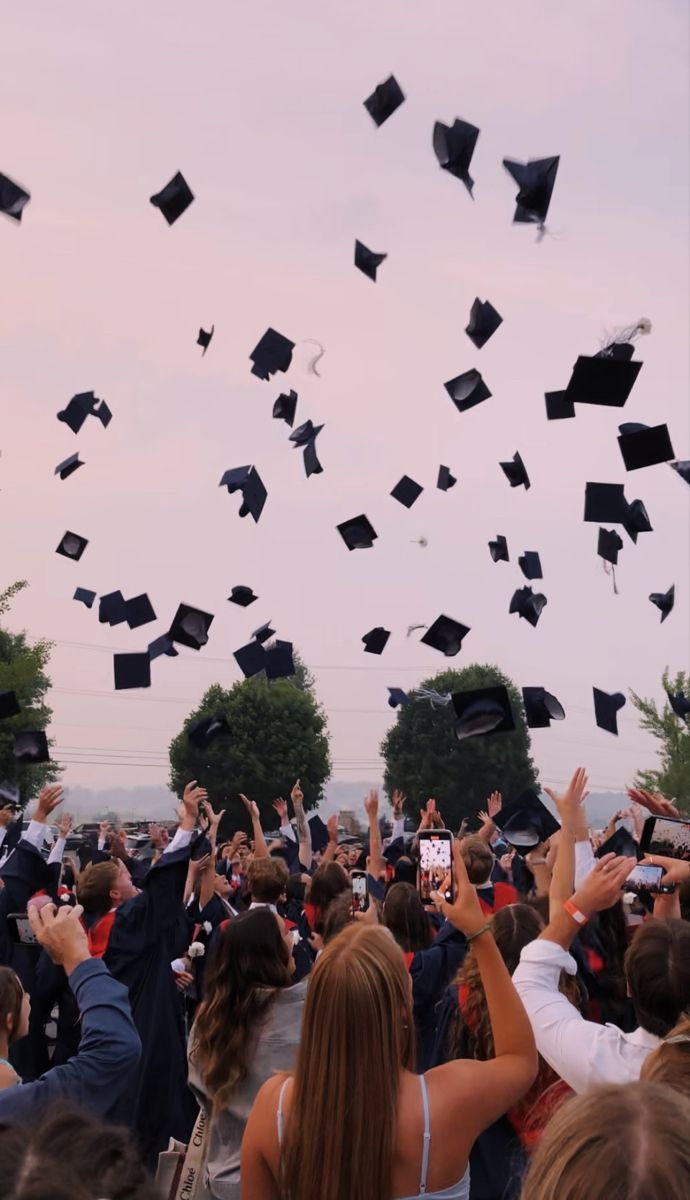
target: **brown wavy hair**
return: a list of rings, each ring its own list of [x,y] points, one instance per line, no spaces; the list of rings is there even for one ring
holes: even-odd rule
[[[0,966],[0,1021],[4,1022],[10,1045],[16,1036],[20,1019],[24,990],[18,976],[10,967]],[[9,1017],[13,1017],[12,1028],[9,1027]]]
[[[383,907],[383,922],[393,935],[398,944],[405,953],[415,953],[429,948],[433,940],[429,919],[416,888],[405,882],[393,883],[387,892]]]
[[[664,1084],[682,1093],[690,1100],[690,1011],[687,1011],[661,1044],[644,1060],[640,1079]]]
[[[220,933],[209,961],[204,983],[205,998],[199,1007],[192,1032],[191,1056],[201,1075],[216,1113],[225,1106],[237,1085],[247,1077],[257,1034],[268,1016],[277,990],[290,985],[289,954],[276,915],[267,909],[254,909],[233,919]]]

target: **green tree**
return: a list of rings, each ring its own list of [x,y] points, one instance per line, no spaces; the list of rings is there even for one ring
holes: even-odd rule
[[[59,776],[60,767],[54,762],[29,766],[18,763],[13,756],[14,733],[25,729],[44,730],[48,728],[53,712],[44,702],[44,697],[51,684],[45,672],[50,657],[51,643],[44,640],[29,642],[24,633],[13,633],[0,625],[0,691],[15,691],[21,711],[15,717],[0,720],[0,783],[19,787],[22,806],[35,797],[43,786]],[[0,594],[0,618],[8,612],[13,598],[27,586],[26,581],[17,581]]]
[[[447,827],[457,828],[463,819],[486,807],[487,798],[493,790],[500,790],[506,800],[535,783],[537,776],[530,754],[530,739],[519,695],[514,685],[494,665],[472,664],[461,670],[447,670],[424,682],[422,686],[443,693],[472,690],[502,684],[508,688],[516,727],[514,732],[456,740],[454,732],[455,715],[452,707],[432,707],[430,700],[410,694],[412,703],[399,709],[396,723],[388,732],[380,748],[386,762],[385,786],[389,796],[396,787],[407,793],[407,813],[416,820],[418,811],[429,797],[436,798]]]
[[[633,705],[641,715],[640,727],[653,735],[660,743],[658,748],[659,764],[657,768],[639,771],[636,777],[636,785],[659,792],[670,799],[674,799],[677,805],[686,812],[690,811],[690,727],[688,720],[677,718],[667,701],[660,711],[655,702],[641,697],[631,690],[630,694]],[[672,679],[667,667],[662,676],[662,684],[665,694],[682,692],[690,698],[690,675],[680,671]]]
[[[326,717],[314,694],[312,677],[296,655],[296,675],[291,679],[269,681],[262,675],[235,684],[228,690],[216,683],[208,689],[197,709],[188,716],[181,731],[170,745],[170,787],[178,796],[190,778],[207,788],[212,803],[227,809],[221,832],[250,826],[239,795],[243,793],[258,803],[264,828],[275,826],[277,819],[271,803],[279,796],[287,798],[296,779],[300,777],[307,810],[318,804],[331,771]],[[211,742],[207,748],[199,749],[189,740],[188,729],[198,719],[221,714],[226,718],[230,733]]]

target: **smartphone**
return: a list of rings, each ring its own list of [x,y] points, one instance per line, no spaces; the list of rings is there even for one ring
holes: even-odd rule
[[[664,817],[652,816],[645,821],[640,846],[643,851],[648,854],[656,854],[688,862],[690,861],[690,821],[686,820]]]
[[[7,919],[8,930],[11,938],[14,942],[24,945],[39,946],[39,943],[31,927],[27,913],[22,913],[8,914]]]
[[[367,877],[365,871],[357,870],[352,870],[351,875],[352,905],[352,910],[353,914],[367,911],[369,904],[369,898],[367,890]]]
[[[432,892],[440,891],[444,899],[451,903],[454,898],[454,891],[452,879],[452,852],[453,836],[450,830],[424,830],[419,833],[419,856],[418,889],[423,904],[432,904]],[[449,883],[444,888],[447,879]]]
[[[645,891],[656,894],[673,894],[675,885],[662,885],[661,880],[665,872],[663,867],[649,864],[638,863],[623,884],[623,890],[636,892]]]

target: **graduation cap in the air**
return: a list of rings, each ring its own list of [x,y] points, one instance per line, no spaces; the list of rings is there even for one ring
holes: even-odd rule
[[[547,420],[558,420],[572,418],[576,416],[574,402],[569,399],[566,390],[545,393],[545,399]]]
[[[181,172],[177,172],[165,187],[159,192],[150,197],[150,203],[160,209],[168,225],[172,225],[192,203],[194,196]]]
[[[421,642],[439,651],[448,657],[456,656],[461,649],[463,638],[470,632],[470,628],[442,614],[432,624],[421,639]]]
[[[315,474],[319,474],[323,472],[323,468],[316,453],[315,440],[312,440],[304,447],[303,456],[304,467],[307,478]]]
[[[608,694],[593,686],[593,696],[596,722],[597,726],[606,731],[618,735],[617,720],[617,712],[625,706],[626,698],[622,693]]]
[[[79,458],[79,453],[77,452],[61,463],[55,469],[54,474],[60,476],[61,480],[65,480],[80,467],[85,464]]]
[[[585,498],[584,521],[589,522],[601,523],[605,522],[622,524],[625,517],[627,505],[624,494],[624,485],[593,482],[587,482],[585,489]]]
[[[178,652],[169,636],[165,634],[159,637],[149,644],[147,652],[150,660],[152,661],[157,658],[163,656],[174,657],[178,656]]]
[[[200,327],[196,344],[202,347],[202,358],[207,350],[213,337],[215,326],[212,324],[210,331],[207,331]]]
[[[613,853],[618,856],[633,858],[637,861],[643,859],[643,853],[635,840],[625,826],[617,827],[613,834],[595,850],[595,858],[602,858],[609,853]]]
[[[433,133],[433,148],[441,168],[447,171],[462,181],[472,197],[474,181],[468,172],[479,134],[479,128],[467,122],[456,118],[451,127],[439,121],[435,123]]]
[[[363,636],[361,640],[364,644],[365,652],[378,655],[382,653],[390,637],[390,632],[382,627],[376,627]]]
[[[650,602],[656,606],[661,611],[661,623],[663,623],[674,607],[675,599],[675,587],[673,584],[666,593],[652,593],[649,597]]]
[[[337,529],[346,544],[349,551],[365,548],[371,548],[378,536],[373,527],[366,516],[363,514],[338,525]]]
[[[126,601],[125,606],[126,615],[125,618],[131,630],[138,628],[146,624],[156,620],[156,615],[150,600],[146,594],[142,594]]]
[[[675,457],[667,426],[663,424],[649,428],[643,427],[627,431],[622,425],[618,440],[626,470],[631,471],[669,461]]]
[[[38,730],[26,730],[14,734],[13,755],[18,762],[25,764],[38,764],[50,761],[48,744],[45,732]]]
[[[208,642],[208,631],[215,617],[203,611],[182,603],[178,608],[168,633],[170,640],[176,643],[181,644],[197,651]]]
[[[113,627],[119,624],[124,623],[127,619],[127,604],[123,595],[119,590],[100,597],[99,604],[99,623],[106,623]]]
[[[478,350],[482,348],[495,332],[503,321],[502,317],[489,301],[482,301],[477,297],[474,301],[471,309],[469,322],[464,331]]]
[[[251,588],[243,585],[237,585],[232,588],[231,594],[227,600],[241,607],[247,607],[253,603],[258,599]]]
[[[559,823],[542,801],[536,789],[528,788],[518,797],[503,807],[495,817],[494,822],[501,831],[504,839],[520,853],[528,851],[555,834],[560,828]]]
[[[391,496],[406,508],[410,509],[423,491],[423,487],[410,477],[405,474],[395,486],[391,492]]]
[[[618,533],[614,530],[609,530],[600,527],[598,535],[598,539],[597,554],[604,560],[614,566],[618,564],[618,553],[623,547],[623,542]]]
[[[88,589],[78,587],[75,592],[73,598],[76,601],[83,603],[87,608],[91,609],[95,601],[97,593]]]
[[[151,687],[150,655],[146,653],[118,653],[113,656],[115,690],[120,690]]]
[[[18,785],[12,784],[5,782],[0,785],[0,808],[9,806],[12,807],[20,807],[21,790]]]
[[[504,535],[497,535],[496,539],[488,543],[491,557],[494,562],[503,561],[509,562],[509,554],[507,540]]]
[[[283,419],[291,428],[294,422],[295,415],[298,398],[298,394],[292,389],[288,394],[282,393],[273,404],[272,415],[274,419]]]
[[[445,389],[458,410],[462,413],[489,398],[492,394],[486,385],[479,371],[474,368],[465,372],[444,384]]]
[[[16,692],[9,690],[0,691],[0,719],[8,719],[18,714],[21,710],[16,697]]]
[[[519,452],[515,452],[512,461],[504,462],[500,462],[500,466],[507,478],[511,487],[524,486],[527,491],[531,486],[529,477]]]
[[[269,380],[271,375],[279,371],[286,372],[290,367],[295,344],[283,335],[270,327],[260,340],[250,355],[250,359],[253,363],[251,373],[264,380]]]
[[[453,476],[450,470],[447,466],[441,465],[439,468],[437,483],[437,488],[445,492],[455,486],[457,482],[457,478]]]
[[[639,533],[651,532],[653,528],[644,504],[641,499],[637,499],[626,503],[622,518],[623,526],[633,542],[636,544]]]
[[[226,486],[230,494],[240,490],[243,498],[239,512],[240,518],[250,514],[257,524],[263,510],[267,497],[267,491],[254,465],[247,465],[225,471],[219,486]]]
[[[624,407],[641,368],[643,362],[631,360],[635,348],[629,343],[616,343],[592,356],[578,356],[566,392],[567,399],[574,403],[582,403],[600,406]]]
[[[690,701],[681,690],[676,693],[666,692],[672,710],[679,719],[684,720],[690,715]]]
[[[275,630],[271,629],[270,622],[267,622],[254,631],[251,635],[253,639],[261,644],[263,644],[275,636]]]
[[[267,647],[265,651],[265,670],[268,680],[292,677],[295,673],[295,668],[292,643],[280,640],[276,640],[273,644]]]
[[[372,94],[363,102],[365,107],[374,121],[377,127],[381,126],[397,109],[404,101],[405,97],[395,77],[392,75],[383,82],[377,86]]]
[[[0,172],[0,211],[18,222],[21,222],[23,209],[30,200],[30,194],[3,174]]]
[[[505,158],[503,164],[518,186],[519,190],[516,199],[516,208],[513,218],[513,223],[536,223],[543,227],[548,212],[559,163],[559,155],[522,163]]]
[[[104,428],[108,426],[112,417],[112,413],[105,401],[98,399],[93,391],[76,394],[70,400],[66,407],[57,414],[58,419],[66,424],[76,435],[79,431],[89,415],[94,416],[100,421]]]
[[[510,603],[509,613],[518,613],[520,618],[527,620],[534,628],[538,623],[541,613],[547,602],[546,596],[540,593],[534,593],[531,587],[526,586],[515,591]]]
[[[230,730],[225,714],[221,713],[198,719],[189,726],[187,732],[188,740],[198,749],[205,749],[214,741],[223,736],[229,736]]]
[[[392,708],[396,708],[399,706],[405,706],[410,703],[409,697],[405,691],[397,687],[388,687],[389,696],[388,699],[388,705]]]
[[[321,852],[325,850],[329,842],[329,836],[327,827],[321,818],[318,814],[308,817],[308,822],[311,836],[312,850],[316,852]]]
[[[504,685],[499,685],[481,689],[452,693],[452,702],[457,718],[454,728],[455,737],[460,741],[470,737],[508,732],[515,729],[515,725],[508,693]]]
[[[60,555],[76,561],[80,559],[85,549],[88,544],[88,540],[72,532],[67,531],[56,549],[56,553]]]
[[[323,429],[323,425],[315,426],[310,419],[301,425],[290,435],[289,440],[298,448],[304,448],[304,464],[307,477],[313,474],[323,473],[321,465],[316,454],[315,443],[316,438]]]
[[[538,552],[528,551],[523,553],[519,558],[518,563],[525,577],[529,580],[541,579],[543,577],[540,559]]]
[[[266,669],[266,651],[261,643],[253,640],[234,652],[234,657],[245,678],[249,678]]]
[[[565,712],[558,699],[542,687],[522,687],[522,694],[528,728],[549,728],[551,720],[564,720]]]
[[[690,484],[690,460],[683,460],[679,461],[675,461],[669,464],[686,483]]]
[[[387,257],[387,253],[379,253],[373,252],[357,239],[355,245],[354,263],[356,267],[366,275],[370,279],[375,282],[377,277],[377,270]]]

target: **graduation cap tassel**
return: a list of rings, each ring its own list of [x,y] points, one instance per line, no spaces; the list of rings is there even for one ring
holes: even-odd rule
[[[616,330],[613,334],[605,336],[604,343],[602,347],[602,351],[609,351],[614,345],[629,343],[634,343],[639,337],[649,335],[652,331],[652,323],[649,318],[641,317],[635,323],[626,327]]]
[[[615,568],[612,563],[610,564],[604,560],[603,565],[606,575],[610,574],[612,576],[613,586],[613,591],[615,595],[619,594],[617,587],[615,575]]]
[[[316,365],[325,354],[325,349],[319,341],[310,338],[308,339],[304,339],[304,344],[311,344],[317,346],[319,349],[319,353],[311,359],[307,366],[307,371],[321,378],[320,372],[316,369]]]

